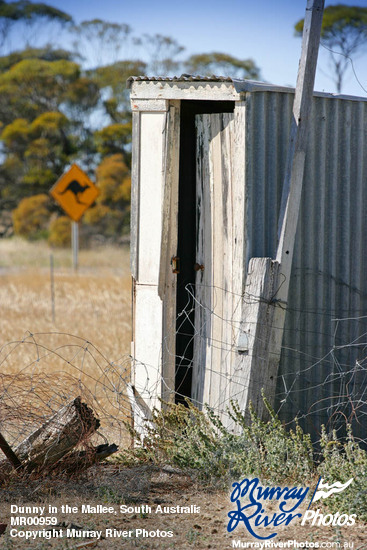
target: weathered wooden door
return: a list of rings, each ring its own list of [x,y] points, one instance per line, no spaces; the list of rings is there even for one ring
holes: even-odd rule
[[[196,249],[195,322],[192,392],[192,399],[200,406],[205,403],[219,411],[224,411],[230,399],[236,399],[236,366],[241,355],[240,326],[241,320],[244,262],[244,129],[244,107],[240,106],[234,113],[225,113],[196,116],[197,146],[196,206]]]

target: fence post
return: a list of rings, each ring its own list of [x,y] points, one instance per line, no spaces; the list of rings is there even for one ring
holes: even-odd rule
[[[52,319],[52,323],[55,324],[55,295],[54,274],[54,257],[52,252],[50,255],[50,275],[51,295],[51,305]]]
[[[74,271],[78,271],[78,261],[79,239],[79,223],[74,221],[72,221],[72,247],[73,263],[73,267]]]

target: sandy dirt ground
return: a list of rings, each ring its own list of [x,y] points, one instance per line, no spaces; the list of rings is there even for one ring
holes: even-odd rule
[[[128,469],[118,465],[109,464],[91,468],[83,477],[76,480],[60,479],[41,479],[26,483],[12,483],[1,488],[0,522],[7,524],[5,534],[0,537],[0,549],[46,549],[50,548],[67,549],[87,548],[110,549],[120,548],[163,549],[173,548],[183,550],[191,548],[208,549],[251,548],[248,544],[264,542],[250,536],[244,525],[240,525],[231,533],[227,532],[228,512],[234,509],[229,497],[230,492],[201,486],[182,473],[170,469],[142,466]],[[281,548],[280,543],[292,544],[284,548],[347,548],[355,550],[367,550],[367,536],[365,525],[357,524],[352,527],[333,527],[301,526],[296,519],[292,525],[277,528],[278,533],[265,548]],[[57,519],[57,530],[62,531],[63,537],[46,539],[44,535],[33,540],[10,535],[12,529],[18,531],[25,530],[44,533],[44,527],[34,526],[23,527],[11,525],[11,519],[22,515],[21,511],[11,512],[11,506],[45,507],[45,514]],[[266,537],[275,531],[273,527],[257,529],[259,536]],[[190,513],[172,511],[176,506],[181,506],[184,511],[189,509]],[[98,531],[102,533],[100,540],[90,534]],[[49,515],[49,505],[58,512]],[[172,513],[164,513],[164,507],[170,507]],[[83,505],[97,507],[85,509]],[[67,537],[67,533],[77,535]]]

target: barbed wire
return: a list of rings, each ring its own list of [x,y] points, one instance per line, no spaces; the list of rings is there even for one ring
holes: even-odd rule
[[[284,329],[285,335],[281,352],[281,359],[275,395],[275,411],[288,425],[297,417],[308,431],[314,429],[314,440],[320,432],[321,424],[325,424],[330,429],[341,428],[340,419],[345,419],[355,425],[357,437],[364,432],[363,422],[367,412],[366,406],[367,378],[367,336],[366,325],[367,315],[356,316],[336,317],[334,312],[318,311],[314,308],[299,310],[287,307],[288,311],[299,314],[305,318],[310,315],[319,315],[328,319],[329,331],[300,328],[286,325]],[[209,360],[205,366],[205,375],[215,377],[215,382],[220,388],[220,396],[209,403],[212,409],[221,416],[226,415],[230,399],[234,400],[249,388],[230,363],[237,355],[238,334],[241,327],[241,320],[221,316],[214,303],[209,307],[197,300],[193,286],[188,285],[186,289],[188,298],[185,308],[179,313],[176,338],[180,336],[183,319],[188,320],[192,330],[191,334],[185,334],[187,343],[186,347],[205,345],[210,346],[211,350],[221,350],[220,360],[224,362],[220,370]],[[214,338],[207,326],[214,319],[218,319],[223,329],[230,337],[224,340]],[[234,310],[240,307],[240,303],[253,304],[260,299],[246,293],[242,295],[233,295]],[[301,348],[287,346],[287,341],[295,332],[305,340]],[[331,344],[320,357],[316,356],[315,350],[320,349],[320,343],[313,340],[315,336],[322,337]],[[189,364],[195,368],[195,359],[181,356],[175,356],[176,370],[183,364]],[[213,287],[211,292],[228,294],[227,290]],[[194,321],[193,315],[199,308],[205,312],[196,316]],[[348,325],[343,334],[339,335],[342,325]],[[198,326],[194,325],[197,319],[205,320]],[[346,334],[350,334],[349,340],[341,342]],[[146,395],[150,394],[145,387],[140,389]],[[256,390],[260,396],[262,388],[259,384]],[[205,402],[196,402],[201,408]]]
[[[148,406],[158,405],[163,386],[170,395],[183,400],[187,395],[162,376],[166,365],[142,362],[138,358],[125,354],[116,361],[110,361],[92,342],[70,333],[56,332],[28,333],[21,339],[6,343],[0,349],[0,430],[13,448],[43,424],[65,404],[78,396],[93,409],[102,424],[96,437],[126,447],[132,443],[125,423],[132,423],[132,402],[129,393],[132,369],[139,373],[135,383],[136,390]],[[367,316],[332,317],[329,313],[315,313],[328,317],[331,329],[322,334],[331,345],[325,353],[317,357],[315,349],[321,349],[311,340],[318,334],[317,330],[286,326],[275,395],[275,411],[286,425],[290,425],[296,417],[306,431],[313,432],[314,440],[318,439],[322,423],[329,429],[344,430],[346,421],[352,424],[357,438],[367,443],[365,432],[367,409]],[[237,295],[225,289],[210,287],[214,303],[208,306],[199,300],[192,286],[188,285],[186,306],[178,313],[176,327],[172,327],[176,339],[185,336],[186,346],[179,356],[168,344],[174,339],[167,337],[163,343],[161,358],[174,363],[176,378],[181,368],[187,376],[195,369],[200,371],[199,384],[206,376],[211,378],[211,388],[205,395],[198,393],[189,395],[197,406],[204,409],[205,403],[222,419],[228,419],[228,409],[231,401],[241,400],[249,385],[240,367],[241,359],[238,353],[238,335],[242,326],[241,314],[243,303],[253,304],[260,299],[250,294]],[[233,315],[222,315],[217,303],[222,303],[224,296],[230,297]],[[287,335],[295,332],[305,340],[298,348],[287,344]],[[205,349],[207,354],[205,364],[198,364],[199,349]],[[298,311],[301,316],[314,315],[315,309]],[[217,323],[222,332],[212,335],[212,323]],[[339,332],[350,336],[341,344]],[[254,389],[260,396],[262,388],[260,383]]]
[[[6,438],[11,446],[15,446],[40,427],[65,404],[78,396],[91,407],[100,420],[101,428],[98,433],[99,439],[112,441],[117,444],[129,445],[130,440],[124,422],[131,421],[131,411],[126,391],[127,385],[130,381],[131,360],[130,356],[124,356],[117,362],[111,362],[89,341],[69,333],[55,332],[27,333],[22,340],[7,343],[0,348],[0,430]]]

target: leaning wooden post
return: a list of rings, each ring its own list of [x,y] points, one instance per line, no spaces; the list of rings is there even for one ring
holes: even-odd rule
[[[301,199],[305,160],[309,129],[309,123],[317,62],[324,6],[324,0],[308,0],[306,10],[304,25],[301,56],[295,93],[289,149],[278,226],[278,246],[276,260],[280,264],[276,292],[274,298],[276,305],[274,316],[270,347],[269,366],[276,373],[280,357],[288,298],[294,248]],[[271,398],[275,393],[276,378],[274,375],[274,385],[272,389]]]
[[[279,241],[276,259],[281,265],[281,271],[286,282],[278,292],[278,297],[287,300],[289,283],[298,218],[300,206],[309,124],[320,36],[324,5],[324,0],[308,0],[307,4],[303,35],[302,52],[299,68],[293,108],[293,115],[286,173],[283,188],[281,207],[279,218]]]
[[[239,362],[236,379],[243,369],[241,384],[243,382],[242,398],[240,402],[241,408],[246,409],[251,401],[258,416],[264,416],[264,408],[261,392],[262,388],[270,403],[274,402],[277,375],[283,335],[294,247],[301,197],[309,123],[324,5],[324,0],[307,0],[301,55],[294,100],[291,133],[279,220],[279,243],[275,262],[270,259],[253,258],[250,263],[246,284],[242,322],[242,330],[247,332],[249,344],[248,356]]]

